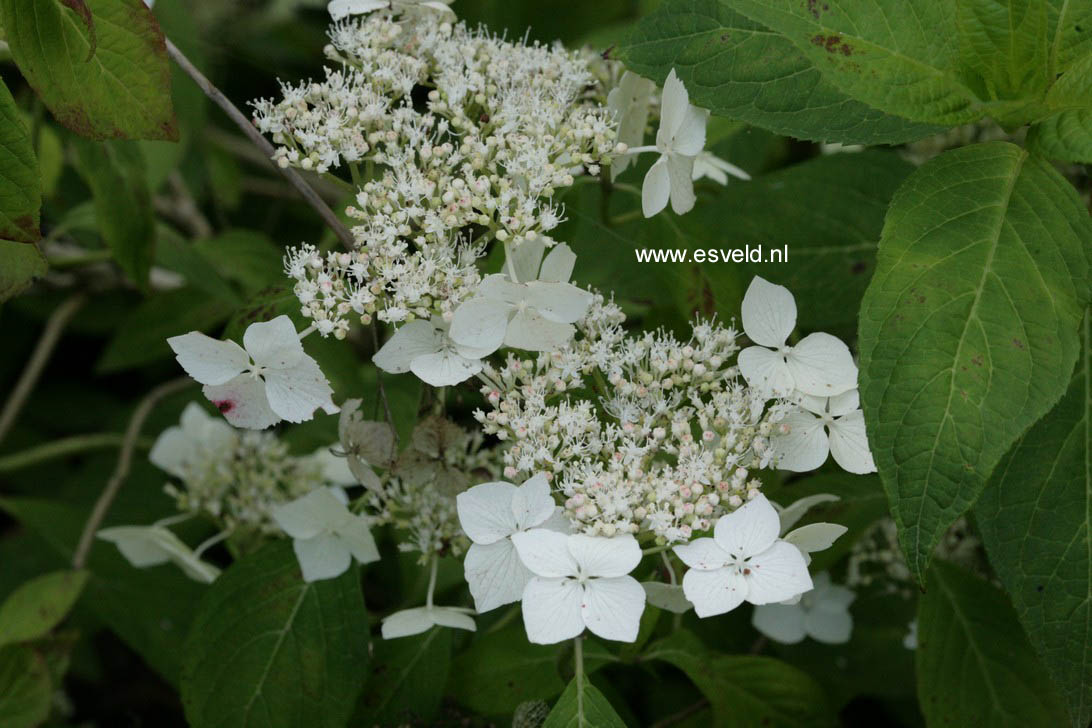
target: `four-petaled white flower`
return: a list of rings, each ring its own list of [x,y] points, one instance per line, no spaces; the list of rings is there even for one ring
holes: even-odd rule
[[[756,605],[779,602],[790,599],[811,589],[812,584],[804,557],[798,547],[778,538],[780,523],[776,509],[760,494],[737,510],[720,518],[714,526],[714,538],[702,538],[674,547],[675,552],[689,568],[683,579],[683,590],[700,618],[728,612],[746,601]]]
[[[741,312],[744,331],[756,345],[743,349],[738,356],[738,365],[741,373],[749,385],[763,390],[774,396],[785,397],[795,392],[821,397],[828,397],[840,394],[856,387],[858,371],[848,347],[839,339],[826,333],[812,333],[790,347],[786,342],[796,325],[797,309],[793,295],[783,286],[773,284],[757,276],[752,281],[743,299]]]
[[[493,351],[463,345],[452,340],[448,332],[448,326],[440,317],[435,317],[430,321],[416,320],[401,326],[372,359],[379,368],[391,373],[403,373],[411,371],[424,382],[436,387],[458,384],[482,370],[481,358]]]
[[[753,612],[752,623],[757,630],[772,640],[787,644],[798,643],[808,636],[820,642],[831,644],[846,643],[849,639],[852,631],[853,621],[848,609],[855,597],[854,592],[843,586],[832,584],[828,573],[824,572],[814,576],[814,589],[805,593],[796,604],[769,604],[757,606]]]
[[[233,426],[251,429],[265,429],[282,420],[301,422],[311,419],[319,407],[331,415],[339,410],[331,400],[332,390],[315,360],[305,353],[294,326],[288,317],[282,315],[270,321],[251,324],[245,331],[242,348],[233,341],[217,340],[197,331],[167,339],[180,364],[191,377],[204,385],[203,392],[220,410]]]
[[[454,314],[449,335],[458,345],[469,347],[487,354],[497,350],[501,345],[533,351],[550,351],[558,349],[570,340],[575,330],[572,324],[584,316],[593,299],[591,294],[569,283],[576,257],[565,244],[556,245],[543,261],[544,241],[540,236],[523,242],[513,250],[506,264],[506,273],[489,275],[482,281],[475,297],[461,304]]]
[[[317,488],[306,495],[291,502],[275,507],[272,512],[273,519],[293,540],[293,546],[305,581],[310,582],[337,577],[349,568],[354,557],[361,564],[379,560],[379,553],[365,517],[351,513],[345,504],[343,492],[335,488]]]
[[[551,644],[578,636],[586,629],[605,639],[635,642],[646,599],[645,591],[637,581],[628,575],[640,562],[642,555],[638,542],[629,534],[607,538],[579,534],[568,535],[540,528],[514,534],[512,538],[522,562],[534,575],[525,588],[522,597],[522,611],[528,638],[532,643]]]
[[[163,526],[153,525],[151,526],[121,526],[104,529],[97,532],[97,537],[115,544],[121,553],[134,567],[143,568],[171,562],[180,567],[185,574],[196,581],[211,583],[220,575],[220,569],[201,560],[195,552],[187,546],[173,533]]]
[[[608,93],[607,106],[614,113],[618,126],[617,141],[633,148],[639,147],[643,143],[650,110],[651,97],[656,88],[653,82],[627,70],[622,75],[617,86]],[[613,161],[611,167],[611,177],[612,181],[632,163],[636,156],[624,154]]]
[[[553,501],[545,474],[539,473],[518,486],[503,481],[479,484],[456,496],[457,510],[461,526],[472,542],[464,561],[465,575],[478,612],[483,613],[505,604],[519,601],[532,574],[521,562],[511,538],[514,534],[537,527],[568,533],[570,524],[563,509]]]
[[[191,474],[189,468],[195,466],[203,466],[206,460],[217,453],[226,453],[234,448],[238,440],[237,432],[223,420],[211,416],[197,403],[189,402],[183,411],[179,425],[169,427],[160,434],[153,446],[149,456],[151,462],[169,474],[184,480]]]
[[[383,639],[393,639],[422,633],[436,626],[455,628],[476,632],[476,624],[470,615],[472,610],[455,607],[424,606],[404,610],[394,613],[383,619],[381,629]]]
[[[366,14],[378,10],[389,9],[393,12],[405,12],[420,9],[431,10],[447,14],[455,15],[449,6],[452,0],[333,0],[327,4],[327,9],[333,21],[340,21],[352,15]]]
[[[784,471],[804,472],[818,469],[830,454],[839,465],[848,472],[859,474],[875,472],[876,468],[868,444],[863,413],[859,406],[859,392],[855,389],[827,398],[802,395],[799,401],[800,408],[787,414],[779,424],[788,428],[788,432],[776,432],[772,440],[776,466]]]
[[[714,155],[708,151],[701,151],[694,160],[692,179],[696,181],[704,177],[708,177],[722,185],[727,185],[729,175],[748,182],[752,178],[746,171]]]
[[[664,83],[661,105],[661,115],[655,147],[661,156],[646,173],[642,189],[642,209],[645,217],[651,217],[664,209],[670,199],[672,208],[676,214],[684,214],[694,207],[693,174],[695,159],[704,147],[706,126],[709,111],[690,105],[687,91],[672,69]]]

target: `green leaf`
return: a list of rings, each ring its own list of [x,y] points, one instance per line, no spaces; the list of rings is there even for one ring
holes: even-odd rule
[[[214,237],[197,241],[193,245],[224,277],[240,284],[249,295],[270,286],[286,283],[282,260],[284,249],[275,245],[267,236],[251,230],[234,229],[225,231]]]
[[[11,643],[35,640],[49,633],[67,614],[80,595],[87,580],[88,572],[81,571],[58,571],[38,577],[23,584],[0,605],[0,646]]]
[[[118,265],[141,287],[145,287],[154,258],[156,232],[149,191],[145,177],[144,162],[139,146],[132,142],[94,142],[76,139],[74,143],[78,170],[92,192],[97,225],[102,237],[111,250]]]
[[[58,121],[82,136],[95,139],[128,138],[177,140],[178,134],[170,94],[170,80],[165,41],[153,14],[141,0],[84,0],[91,11],[92,23],[71,7],[74,3],[55,0],[0,0],[0,16],[15,63]]]
[[[980,98],[1040,98],[1049,83],[1047,64],[1048,50],[1047,4],[1042,0],[958,0],[956,16],[960,55],[968,82],[972,82]]]
[[[43,723],[49,715],[52,702],[52,684],[47,663],[39,654],[29,647],[12,645],[0,649],[0,728],[35,728]]]
[[[48,269],[48,264],[35,244],[19,243],[0,239],[0,303],[21,293],[37,278],[45,274]]]
[[[1066,395],[1054,409],[1028,431],[999,464],[987,488],[975,507],[976,520],[992,564],[1012,600],[1016,614],[1067,704],[1075,727],[1087,726],[1092,716],[1092,655],[1088,648],[1088,635],[1092,633],[1092,546],[1089,539],[1092,526],[1092,475],[1087,466],[1092,458],[1092,369],[1090,365],[1089,316],[1085,315],[1083,356]]]
[[[1049,77],[1053,78],[1056,73],[1064,72],[1075,61],[1092,53],[1092,4],[1070,0],[1048,0],[1048,25],[1050,32],[1050,69]]]
[[[452,629],[437,627],[421,635],[377,642],[371,662],[369,677],[350,725],[368,726],[379,725],[428,724],[434,720],[439,709],[451,665]]]
[[[1031,127],[1027,139],[1027,147],[1051,159],[1088,164],[1092,164],[1092,110],[1071,110],[1054,115]]]
[[[601,692],[592,685],[587,677],[574,677],[546,718],[542,728],[625,728],[625,724]]]
[[[718,654],[710,651],[690,632],[678,631],[672,635],[651,645],[643,658],[666,661],[684,672],[711,703],[713,711],[713,728],[748,728],[755,726],[798,728],[834,726],[838,724],[822,690],[808,675],[785,663],[769,657]]]
[[[977,144],[945,153],[920,168],[902,186],[892,202],[881,239],[876,273],[865,295],[860,314],[861,396],[871,448],[886,490],[909,568],[922,581],[934,548],[947,527],[975,502],[998,461],[1015,440],[1062,396],[1079,350],[1077,331],[1088,295],[1086,251],[1092,243],[1092,222],[1073,189],[1049,164],[1008,142]]]
[[[948,0],[920,0],[916,2],[879,3],[872,0],[727,0],[732,7],[788,38],[829,81],[849,96],[885,112],[921,122],[951,125],[968,123],[1007,108],[982,104],[962,76],[958,42],[952,30],[956,27],[956,4]]]
[[[260,551],[235,563],[213,584],[200,603],[184,649],[181,693],[187,719],[193,728],[217,727],[342,728],[347,722],[368,670],[369,636],[367,615],[355,566],[336,579],[304,583],[291,545],[283,541],[269,544]]]
[[[41,202],[41,179],[30,136],[12,96],[6,85],[0,82],[0,238],[23,243],[33,243],[40,239],[39,222]]]
[[[1041,668],[1004,595],[1000,590],[958,567],[937,560],[930,571],[929,587],[919,602],[916,660],[919,703],[929,725],[980,726],[1024,728],[1054,728],[1065,723],[1065,714],[1052,687]]]
[[[1046,104],[1049,108],[1057,110],[1068,110],[1072,109],[1083,110],[1092,109],[1092,55],[1088,55],[1075,63],[1059,77],[1050,89],[1046,96]]]
[[[688,89],[692,102],[722,116],[738,119],[783,134],[805,139],[856,144],[892,144],[918,139],[940,132],[943,128],[921,124],[883,113],[849,97],[824,78],[817,67],[787,39],[732,9],[729,3],[719,0],[665,0],[656,12],[641,20],[619,51],[628,68],[662,83],[673,67]]]

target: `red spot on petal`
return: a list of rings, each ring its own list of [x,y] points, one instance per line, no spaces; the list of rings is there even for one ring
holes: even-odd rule
[[[235,405],[235,402],[230,400],[222,400],[213,402],[221,413],[227,413],[234,409]]]
[[[743,570],[743,574],[745,575],[749,575],[751,574],[751,570],[750,568],[746,568]]]

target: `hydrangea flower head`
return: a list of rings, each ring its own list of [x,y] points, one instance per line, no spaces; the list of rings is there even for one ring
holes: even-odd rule
[[[827,460],[828,454],[846,471],[857,474],[875,473],[876,468],[869,448],[863,413],[859,406],[859,390],[853,389],[838,395],[823,398],[806,395],[800,397],[798,410],[787,414],[782,421],[783,431],[773,437],[777,466],[785,471],[804,472],[817,469]]]

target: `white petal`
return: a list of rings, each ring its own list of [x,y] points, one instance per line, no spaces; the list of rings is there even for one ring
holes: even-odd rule
[[[463,530],[472,541],[479,544],[490,544],[505,538],[519,529],[519,523],[513,511],[513,500],[517,491],[517,487],[505,481],[482,483],[458,494],[456,498],[457,513]]]
[[[798,605],[767,604],[755,607],[752,619],[753,626],[761,633],[770,639],[783,644],[793,644],[801,642],[807,634],[805,627],[805,610]]]
[[[337,527],[336,534],[347,547],[354,558],[361,564],[365,564],[380,560],[380,556],[373,536],[370,531],[367,519],[359,515],[355,515]]]
[[[813,523],[794,530],[787,534],[783,539],[807,554],[824,550],[831,547],[835,540],[845,533],[848,529],[840,524],[822,523]]]
[[[639,563],[642,557],[641,549],[635,538],[631,534],[618,535],[610,538],[591,536],[583,534],[576,534],[568,537],[569,550],[577,564],[581,567],[584,574],[593,577],[621,577],[632,571]]]
[[[337,537],[331,534],[325,534],[306,539],[295,539],[293,545],[305,582],[311,582],[334,578],[344,573],[351,566],[352,556],[347,545]]]
[[[709,116],[709,111],[690,105],[685,112],[683,120],[673,139],[672,148],[678,154],[692,158],[697,156],[702,150],[705,145],[706,135],[706,127]]]
[[[392,373],[404,373],[409,371],[412,361],[418,357],[438,351],[441,345],[441,338],[431,323],[423,320],[415,320],[400,327],[395,333],[373,357],[372,362],[382,370]]]
[[[557,506],[552,514],[545,521],[538,525],[538,527],[566,534],[572,533],[572,521],[568,516],[564,508]]]
[[[820,642],[831,644],[841,644],[849,641],[852,631],[853,624],[851,615],[845,610],[831,611],[824,609],[812,609],[805,614],[805,627],[808,635]]]
[[[509,325],[503,342],[506,346],[531,351],[552,351],[562,348],[570,341],[575,331],[572,324],[555,322],[546,319],[532,309],[528,309],[516,314]]]
[[[330,447],[321,447],[305,459],[310,462],[319,466],[322,471],[322,477],[327,484],[332,485],[350,486],[356,484],[357,480],[351,471],[346,457],[336,455],[332,452]]]
[[[179,426],[172,426],[163,431],[157,439],[149,455],[149,460],[159,468],[178,478],[185,478],[186,471],[183,464],[194,461],[196,446],[190,437]]]
[[[641,585],[645,592],[647,603],[658,608],[677,614],[682,614],[694,607],[686,598],[682,586],[668,584],[661,582],[643,582]]]
[[[668,158],[668,170],[670,182],[670,200],[673,211],[679,215],[689,212],[694,206],[696,199],[693,188],[692,174],[693,170],[693,158],[674,155]]]
[[[704,571],[692,569],[685,573],[682,584],[686,598],[693,604],[698,617],[707,617],[722,614],[734,609],[742,603],[747,595],[748,585],[744,578],[734,569],[723,569],[712,571]]]
[[[412,372],[424,382],[434,387],[451,386],[462,382],[480,372],[482,368],[482,364],[480,360],[465,357],[451,350],[445,350],[440,352],[422,355],[414,359],[410,367]]]
[[[198,332],[191,332],[183,335],[168,338],[167,342],[176,355],[177,361],[190,376],[200,383],[208,385],[222,385],[235,377],[248,368],[250,362],[246,351],[233,341],[220,341]]]
[[[738,354],[737,363],[741,374],[750,386],[776,396],[788,396],[795,388],[795,382],[784,358],[780,353],[760,346],[752,346],[744,349]]]
[[[527,291],[524,299],[528,307],[532,308],[548,320],[560,323],[573,323],[583,318],[593,299],[589,292],[566,282],[538,281],[527,284]]]
[[[828,438],[821,419],[806,411],[798,410],[787,415],[778,425],[787,425],[791,430],[786,434],[777,433],[770,439],[774,450],[774,464],[778,469],[795,472],[805,472],[817,469],[826,461],[829,451]]]
[[[120,526],[100,530],[96,534],[98,538],[114,543],[122,554],[134,567],[141,568],[167,563],[171,556],[160,544],[161,536],[153,531],[160,530],[166,530],[158,527],[138,526]]]
[[[662,155],[648,170],[644,179],[642,187],[642,211],[645,218],[650,218],[664,209],[668,203],[671,193],[671,181],[666,154]]]
[[[799,499],[784,509],[780,511],[779,516],[781,527],[781,533],[784,533],[799,521],[802,516],[813,506],[825,502],[831,502],[839,500],[838,496],[831,494],[822,493],[809,496]]]
[[[427,608],[423,607],[418,607],[397,612],[386,617],[382,623],[381,634],[384,639],[391,639],[418,634],[431,629],[435,624]]]
[[[833,396],[828,399],[828,413],[835,417],[840,417],[848,414],[860,408],[859,397],[859,390],[855,388],[838,395]]]
[[[567,535],[546,529],[539,528],[513,534],[511,538],[516,547],[522,562],[535,574],[542,577],[553,578],[576,576],[578,572],[578,565],[569,550]]]
[[[517,488],[511,499],[511,508],[516,520],[517,528],[522,530],[541,525],[553,516],[557,507],[555,502],[551,495],[550,486],[545,474],[540,472],[527,480]]]
[[[476,631],[476,625],[473,619],[468,615],[453,608],[439,607],[434,607],[430,610],[428,615],[434,624],[445,627],[467,630],[468,631]]]
[[[295,539],[310,539],[322,533],[331,531],[351,517],[347,508],[329,489],[320,487],[293,501],[274,507],[271,512],[272,518],[285,533]]]
[[[538,281],[553,282],[569,282],[575,265],[576,257],[567,244],[561,243],[555,245],[542,263],[541,270],[538,277]]]
[[[673,67],[664,82],[661,98],[661,109],[660,124],[657,134],[657,145],[667,144],[675,135],[684,121],[684,117],[689,106],[688,94],[683,83],[678,78]]]
[[[803,555],[798,548],[784,541],[779,541],[764,552],[752,557],[748,564],[751,573],[744,575],[748,582],[747,600],[753,604],[765,604],[783,601],[810,590],[813,586]]]
[[[576,581],[568,579],[546,579],[535,577],[528,582],[522,597],[522,612],[528,641],[538,644],[552,644],[576,637],[582,633],[585,627],[581,607],[585,591]]]
[[[251,324],[245,331],[243,339],[244,347],[255,363],[267,368],[282,369],[294,367],[302,358],[306,356],[294,325],[288,316],[282,315],[270,321]]]
[[[769,282],[755,275],[744,296],[741,307],[741,314],[744,331],[753,342],[762,346],[776,348],[784,345],[796,325],[797,311],[794,297],[787,288]]]
[[[464,574],[475,603],[476,610],[481,614],[506,604],[519,601],[528,582],[533,575],[521,562],[514,546],[510,540],[506,538],[491,544],[485,545],[475,543],[471,545],[464,558]]]
[[[267,395],[265,383],[247,372],[222,385],[207,385],[202,388],[203,395],[214,404],[233,427],[258,430],[265,429],[279,422],[281,418],[271,409]]]
[[[862,410],[855,410],[833,421],[830,425],[830,449],[835,461],[848,472],[859,474],[875,472],[876,468],[868,443]]]
[[[730,555],[720,547],[713,538],[698,538],[686,544],[681,544],[674,546],[674,553],[690,568],[702,570],[715,570],[723,568]]]
[[[337,410],[331,399],[333,391],[317,363],[310,356],[304,355],[292,367],[280,369],[270,369],[265,371],[266,392],[270,407],[281,418],[290,422],[303,422],[313,418],[315,410],[322,409],[328,412]]]
[[[482,297],[471,299],[463,303],[455,310],[449,333],[450,338],[456,343],[460,345],[491,353],[501,346],[505,338],[511,306],[496,300]]]
[[[796,388],[806,394],[828,397],[843,393],[857,386],[858,370],[846,345],[840,339],[825,333],[813,333],[803,339],[793,347],[786,358],[786,362],[796,384]]]
[[[760,494],[736,510],[721,517],[714,526],[714,538],[718,546],[729,554],[739,558],[745,558],[764,552],[776,541],[780,531],[780,522],[776,511],[764,495]]]
[[[536,280],[543,257],[545,246],[545,240],[540,235],[523,241],[511,249],[511,256],[506,262],[503,270],[507,273],[510,266],[514,268],[518,283]]]
[[[640,619],[644,610],[646,598],[644,590],[636,580],[628,576],[614,578],[601,578],[589,580],[585,586],[584,601],[582,607],[583,621],[591,632],[605,639],[627,642],[635,642],[638,634]]]

